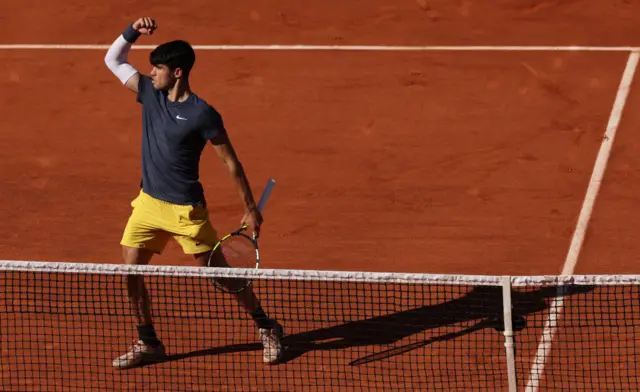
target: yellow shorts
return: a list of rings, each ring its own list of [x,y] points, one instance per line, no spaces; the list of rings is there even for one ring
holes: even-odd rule
[[[121,244],[128,247],[148,249],[158,254],[162,253],[171,235],[181,246],[185,254],[195,254],[210,251],[218,241],[218,236],[209,219],[209,214],[206,207],[175,204],[156,199],[145,193],[141,190],[139,194],[131,203],[133,210],[124,231]]]

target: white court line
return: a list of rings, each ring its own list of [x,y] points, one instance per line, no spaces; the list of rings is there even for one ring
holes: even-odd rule
[[[561,275],[573,275],[583,243],[596,198],[599,191],[610,154],[612,146],[638,63],[640,52],[634,51],[629,56],[616,96],[613,107],[587,190],[579,217]],[[550,306],[550,313],[545,323],[541,339],[529,375],[526,392],[537,392],[551,346],[554,335],[558,327],[557,321],[564,306],[564,291],[563,286],[558,286],[558,296]]]
[[[193,45],[195,50],[237,51],[573,51],[596,52],[628,52],[639,51],[640,47],[612,46],[486,46],[415,46],[371,45]],[[110,45],[103,44],[99,45],[89,44],[0,44],[0,50],[107,50]],[[156,45],[133,45],[132,49],[145,50],[155,49]]]

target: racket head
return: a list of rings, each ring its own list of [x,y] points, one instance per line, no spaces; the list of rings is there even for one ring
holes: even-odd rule
[[[259,268],[260,258],[258,243],[254,235],[249,235],[246,231],[246,226],[234,232],[226,235],[218,242],[210,253],[207,264],[208,267],[243,268],[255,269]],[[243,290],[252,283],[251,279],[220,278],[211,280],[217,288],[226,292],[237,293]]]

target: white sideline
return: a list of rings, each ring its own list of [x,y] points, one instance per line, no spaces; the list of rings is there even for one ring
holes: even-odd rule
[[[193,45],[195,50],[227,51],[450,51],[454,52],[467,51],[567,51],[590,52],[630,52],[639,51],[640,47],[620,46],[557,46],[523,45],[506,46],[480,45],[476,46],[450,45],[401,46],[393,45]],[[0,50],[107,50],[110,45],[106,44],[0,44]],[[132,46],[132,50],[147,50],[154,49],[157,45],[146,45],[138,44]]]
[[[575,269],[595,203],[609,158],[612,146],[621,118],[638,62],[640,52],[634,50],[629,56],[616,96],[613,107],[587,190],[586,194],[563,268],[562,275],[572,275]],[[557,329],[557,321],[564,306],[563,286],[558,287],[558,297],[551,303],[549,316],[545,322],[541,339],[529,375],[526,392],[537,392],[538,390],[553,338]]]

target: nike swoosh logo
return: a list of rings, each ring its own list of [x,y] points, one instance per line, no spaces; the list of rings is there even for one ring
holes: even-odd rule
[[[187,120],[187,118],[184,118],[179,115],[178,116],[177,114],[176,119],[181,120]]]

